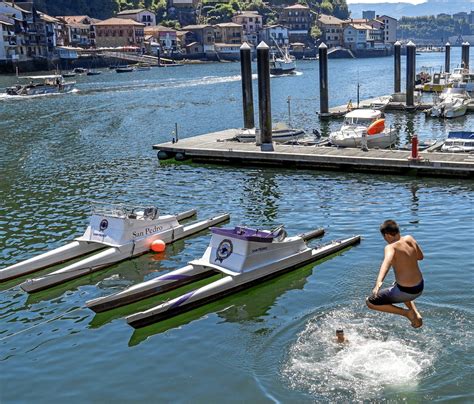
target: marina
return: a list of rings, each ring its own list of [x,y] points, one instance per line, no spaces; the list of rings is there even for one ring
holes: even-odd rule
[[[197,209],[200,218],[213,218],[217,212],[231,212],[230,223],[222,230],[234,232],[236,228],[273,231],[284,223],[288,235],[305,234],[324,228],[319,240],[307,241],[308,250],[317,252],[360,233],[362,244],[317,260],[202,305],[197,304],[207,293],[237,281],[238,275],[216,271],[200,273],[192,281],[155,292],[151,286],[177,270],[187,271],[209,246],[210,232],[205,232],[167,244],[165,252],[143,254],[36,293],[26,294],[20,286],[29,275],[3,282],[0,303],[3,330],[0,335],[2,383],[9,384],[1,399],[13,401],[26,376],[31,386],[21,394],[25,401],[48,395],[62,381],[56,399],[75,401],[85,397],[76,387],[86,390],[88,400],[148,400],[155,395],[173,402],[183,395],[182,379],[192,381],[184,394],[208,402],[227,399],[230,390],[239,392],[239,399],[247,401],[319,402],[386,399],[390,400],[472,399],[467,370],[473,321],[470,290],[459,287],[459,279],[464,279],[472,258],[466,237],[472,226],[473,181],[464,175],[470,154],[421,151],[422,160],[411,160],[411,150],[397,150],[418,135],[419,141],[445,143],[450,132],[468,132],[473,125],[473,114],[451,119],[426,118],[425,114],[384,111],[384,126],[397,128],[398,142],[388,150],[273,144],[273,151],[263,151],[254,142],[218,141],[234,137],[242,126],[242,87],[239,64],[225,63],[205,66],[185,66],[180,69],[153,69],[128,75],[104,72],[100,76],[77,76],[77,92],[53,97],[11,99],[1,96],[2,166],[0,222],[3,268],[60,247],[84,233],[89,215],[89,198],[179,212]],[[404,320],[368,312],[363,299],[370,294],[385,244],[379,233],[380,221],[388,217],[396,218],[405,234],[413,234],[423,247],[426,259],[421,263],[428,290],[417,302],[426,322],[422,330],[411,329]],[[311,135],[316,129],[324,139],[341,128],[342,120],[319,120],[318,62],[298,61],[300,74],[271,78],[272,121],[289,121],[287,97],[291,95],[291,124]],[[378,77],[378,83],[361,81],[361,99],[377,98],[389,93],[392,85],[391,57],[369,60],[330,60],[328,106],[355,104],[356,75]],[[165,310],[198,289],[185,301],[196,305],[165,319]],[[336,328],[343,327],[350,343],[341,349],[331,341]],[[422,53],[422,64],[436,65],[443,54]],[[56,266],[34,274],[37,279],[61,269]],[[1,76],[1,88],[11,86],[16,78]],[[149,318],[160,321],[135,330],[127,324],[148,324]],[[156,152],[165,151],[174,159],[157,160]],[[75,363],[71,374],[64,373],[64,363]],[[382,372],[387,363],[397,372]],[[140,300],[126,297],[135,290]],[[345,69],[347,76],[330,74]],[[451,177],[446,172],[462,170]],[[229,240],[228,232],[218,235]]]

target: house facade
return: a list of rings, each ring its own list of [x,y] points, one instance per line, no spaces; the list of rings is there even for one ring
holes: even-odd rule
[[[279,24],[287,27],[288,29],[289,38],[290,42],[308,42],[310,38],[308,34],[311,28],[312,16],[309,7],[301,4],[297,4],[283,8],[278,20]]]
[[[96,47],[96,32],[95,23],[100,22],[100,20],[94,19],[86,15],[79,15],[77,16],[60,16],[56,18],[66,24],[67,34],[67,45],[83,47]]]
[[[161,51],[166,52],[174,52],[178,49],[177,38],[177,31],[171,28],[159,25],[154,26],[144,27],[145,36],[150,36],[160,45]]]
[[[210,25],[191,25],[185,26],[181,29],[186,32],[185,38],[185,42],[186,46],[195,43],[202,45],[203,52],[214,52],[215,35],[214,34],[214,27]],[[190,49],[195,49],[195,47]]]
[[[256,11],[246,11],[234,15],[231,22],[242,25],[243,29],[243,41],[250,43],[257,47],[259,39],[259,34],[262,29],[263,25],[262,20],[262,16]]]
[[[214,25],[215,40],[215,44],[219,43],[222,44],[241,44],[243,37],[243,29],[242,25],[234,23],[223,23]]]
[[[384,24],[384,43],[388,43],[393,45],[397,40],[397,27],[398,23],[397,19],[394,18],[389,16],[383,15],[379,16],[377,16],[376,19]]]
[[[97,36],[96,43],[98,47],[119,47],[130,46],[143,47],[144,39],[144,24],[129,19],[115,18],[115,17],[94,24]]]
[[[272,25],[263,27],[263,28],[260,34],[260,40],[265,42],[270,46],[275,46],[275,42],[279,46],[285,46],[289,45],[289,39],[288,28],[278,24],[279,25]]]
[[[144,24],[144,26],[156,26],[156,17],[154,13],[145,9],[136,9],[134,10],[125,10],[117,13],[117,18],[126,18],[131,19],[137,22]]]
[[[320,15],[316,22],[321,31],[321,38],[323,41],[329,48],[332,47],[342,46],[344,39],[343,37],[344,21],[337,18],[336,17],[323,14]]]

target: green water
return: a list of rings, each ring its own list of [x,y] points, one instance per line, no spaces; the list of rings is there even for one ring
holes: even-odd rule
[[[238,63],[160,69],[120,75],[108,71],[99,76],[78,78],[76,94],[15,100],[0,98],[0,268],[63,244],[82,233],[87,225],[90,199],[156,205],[166,214],[197,208],[201,219],[220,212],[231,212],[230,225],[245,224],[261,228],[284,224],[291,235],[322,226],[328,230],[322,242],[362,233],[362,244],[326,260],[297,270],[266,283],[165,322],[135,331],[125,323],[123,317],[191,289],[191,286],[98,316],[84,307],[84,303],[185,265],[188,261],[200,256],[210,241],[207,231],[169,246],[163,255],[147,254],[58,287],[29,296],[20,290],[17,280],[0,286],[0,402],[263,402],[440,401],[473,402],[472,375],[474,309],[473,286],[473,181],[292,170],[165,163],[160,166],[150,145],[169,140],[176,121],[182,137],[242,125]],[[400,222],[403,232],[415,235],[427,257],[422,264],[427,289],[417,301],[425,323],[421,330],[413,330],[405,319],[368,311],[363,300],[372,289],[383,254],[384,243],[378,232],[379,223],[390,216]],[[319,107],[316,62],[298,62],[299,75],[272,79],[272,107],[275,121],[287,119],[287,97],[292,96],[292,121],[307,129],[334,130],[338,121],[321,128],[315,112]],[[354,98],[359,74],[362,98],[390,93],[392,86],[392,58],[330,61],[330,105],[340,105]],[[387,121],[398,128],[402,144],[415,132],[422,138],[443,138],[449,130],[474,128],[474,116],[444,121],[387,113]],[[336,327],[343,327],[351,343],[342,349],[331,342]],[[417,65],[441,66],[444,54],[419,55]],[[2,76],[0,88],[15,83],[14,77]],[[459,49],[452,49],[453,63],[460,58]]]

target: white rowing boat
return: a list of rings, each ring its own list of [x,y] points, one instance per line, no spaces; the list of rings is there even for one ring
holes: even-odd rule
[[[83,236],[64,246],[0,270],[0,282],[25,275],[96,251],[101,250],[97,253],[49,274],[33,279],[28,280],[20,285],[22,289],[30,293],[48,288],[96,271],[105,267],[126,259],[148,252],[153,241],[160,240],[169,243],[191,235],[227,220],[230,215],[226,214],[187,225],[178,222],[195,215],[196,210],[187,211],[177,215],[160,215],[155,207],[139,208],[129,208],[119,205],[94,204],[89,224]]]
[[[126,322],[136,329],[172,317],[246,288],[330,255],[359,242],[361,236],[354,236],[343,240],[335,241],[313,249],[308,247],[305,240],[312,238],[305,235],[287,237],[283,227],[273,231],[257,230],[244,227],[237,227],[233,229],[225,229],[213,228],[210,244],[202,258],[191,262],[185,267],[143,284],[137,285],[118,294],[88,302],[87,306],[97,311],[107,310],[107,305],[114,305],[119,297],[125,299],[141,294],[148,298],[147,292],[157,288],[160,294],[163,287],[170,289],[171,282],[179,282],[188,276],[192,277],[206,272],[221,273],[226,276],[216,281],[145,311],[128,316]],[[321,234],[323,230],[316,230],[312,235]]]

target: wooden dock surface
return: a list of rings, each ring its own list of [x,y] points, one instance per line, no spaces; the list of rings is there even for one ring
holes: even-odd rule
[[[220,163],[248,165],[263,165],[348,171],[418,175],[446,177],[473,178],[474,170],[474,155],[459,153],[420,152],[421,160],[410,160],[411,151],[373,149],[365,152],[356,148],[345,148],[274,144],[274,151],[268,152],[263,152],[253,143],[242,143],[230,140],[239,133],[241,129],[230,129],[226,130],[182,139],[175,143],[170,142],[154,145],[153,148],[160,151],[159,156],[164,157],[182,159],[190,159],[196,162],[209,163]]]

